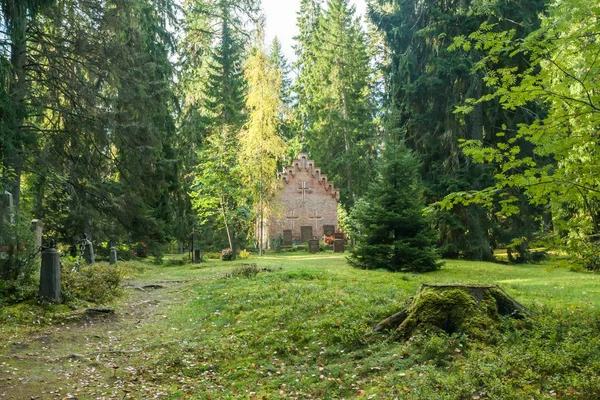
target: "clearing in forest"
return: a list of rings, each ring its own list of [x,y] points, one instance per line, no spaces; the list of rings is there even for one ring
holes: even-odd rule
[[[112,305],[116,314],[100,317],[85,316],[81,309],[30,324],[13,323],[7,315],[34,310],[23,305],[2,311],[0,334],[0,399],[141,399],[160,398],[169,399],[386,398],[412,399],[563,398],[587,399],[600,397],[600,293],[597,275],[572,272],[547,265],[510,266],[497,264],[449,261],[441,270],[423,275],[357,270],[348,266],[343,256],[327,254],[305,256],[282,254],[243,261],[254,266],[214,261],[199,265],[165,266],[143,265],[134,280],[127,280],[124,296]],[[490,333],[489,340],[475,340],[465,335],[419,334],[404,341],[395,339],[393,333],[372,331],[374,324],[399,311],[425,282],[442,284],[463,283],[496,283],[511,296],[535,312],[529,320],[501,321],[498,333]]]

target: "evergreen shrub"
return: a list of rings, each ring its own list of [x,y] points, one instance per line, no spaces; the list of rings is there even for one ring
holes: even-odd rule
[[[441,266],[435,244],[437,240],[436,235],[429,223],[423,215],[424,203],[418,179],[418,162],[409,150],[402,144],[389,143],[380,161],[376,178],[363,198],[359,200],[349,216],[356,245],[351,251],[348,259],[351,265],[364,269],[386,269],[391,271],[424,272],[435,270]]]

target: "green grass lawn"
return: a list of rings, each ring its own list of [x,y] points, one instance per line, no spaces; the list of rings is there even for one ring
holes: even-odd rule
[[[118,349],[144,348],[144,352],[106,357],[99,368],[113,388],[105,393],[123,398],[150,398],[143,394],[151,392],[159,398],[241,399],[339,399],[343,398],[410,399],[539,399],[547,398],[600,399],[600,294],[597,275],[571,272],[548,264],[515,266],[477,262],[447,261],[441,270],[423,275],[357,270],[348,266],[343,256],[330,254],[285,253],[230,262],[212,261],[196,265],[168,266],[134,263],[127,268],[128,275],[137,281],[186,281],[168,304],[147,323],[123,328]],[[403,308],[408,298],[425,282],[497,283],[517,300],[535,311],[527,321],[504,321],[500,332],[490,332],[490,339],[484,343],[471,341],[467,336],[430,334],[416,336],[405,342],[396,341],[390,333],[372,333],[372,325]],[[254,263],[263,271],[251,278],[231,275],[243,263]],[[98,398],[100,392],[91,391],[79,398]],[[116,374],[108,367],[109,363],[121,365]]]
[[[330,254],[311,255],[291,253],[228,263],[215,261],[182,269],[151,269],[148,274],[174,275],[183,278],[201,277],[206,278],[194,286],[187,302],[158,325],[149,326],[144,334],[174,343],[185,339],[187,347],[175,345],[164,350],[156,367],[166,374],[180,373],[196,390],[178,390],[174,384],[169,389],[172,398],[184,398],[189,395],[205,398],[350,398],[356,397],[421,399],[534,398],[600,398],[600,353],[598,308],[600,301],[597,276],[555,268],[550,264],[516,266],[448,260],[440,271],[423,275],[357,270],[348,266],[343,256]],[[401,309],[407,299],[425,282],[444,282],[497,283],[519,302],[540,311],[529,329],[516,329],[511,325],[488,344],[471,343],[467,337],[419,336],[406,343],[395,342],[390,335],[372,334],[372,325]],[[225,276],[242,263],[255,263],[268,271],[251,278]]]

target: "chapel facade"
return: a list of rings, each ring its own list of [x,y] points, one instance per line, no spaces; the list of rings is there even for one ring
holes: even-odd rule
[[[338,217],[337,208],[340,197],[340,193],[315,164],[313,160],[309,160],[307,153],[300,153],[296,159],[278,175],[282,182],[282,187],[278,197],[275,201],[275,212],[270,221],[267,231],[270,239],[280,239],[283,246],[305,243],[309,240],[332,235],[338,230]]]

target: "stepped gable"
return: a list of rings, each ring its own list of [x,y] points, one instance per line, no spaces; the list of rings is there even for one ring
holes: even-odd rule
[[[286,167],[277,175],[282,182],[280,190],[274,201],[272,209],[276,210],[269,218],[265,240],[279,238],[285,247],[295,244],[307,243],[307,241],[333,235],[338,228],[338,218],[337,211],[340,192],[335,187],[315,164],[314,160],[310,160],[307,153],[300,153],[290,166]]]
[[[327,175],[321,173],[321,168],[315,167],[315,161],[308,159],[308,154],[304,153],[299,153],[298,158],[293,161],[291,166],[285,167],[283,168],[283,172],[278,175],[284,184],[289,184],[290,182],[300,171],[309,173],[318,183],[321,186],[334,198],[339,202],[340,196],[340,191],[334,188],[334,184],[328,181]]]

